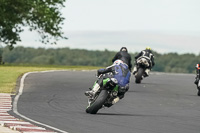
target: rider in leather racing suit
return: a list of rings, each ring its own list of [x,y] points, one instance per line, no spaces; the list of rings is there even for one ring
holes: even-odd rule
[[[128,51],[126,47],[122,47],[118,53],[116,54],[112,60],[113,64],[117,59],[121,60],[129,66],[130,72],[132,68],[131,58],[130,53],[129,55]]]
[[[200,68],[200,63],[196,65],[196,73],[195,82],[194,82],[197,86],[199,81]]]
[[[115,78],[117,81],[117,85],[119,86],[118,90],[118,94],[116,98],[109,104],[111,105],[106,107],[109,107],[117,102],[124,97],[125,92],[127,92],[129,88],[130,77],[131,75],[128,65],[121,60],[116,60],[113,64],[105,69],[100,69],[97,71],[97,75],[105,74],[105,75],[98,79],[95,83],[91,91],[86,91],[85,94],[86,96],[90,96],[92,98],[99,89],[99,88],[104,87],[106,87],[106,85],[107,84],[111,81],[110,80],[105,82],[108,82],[106,84],[102,84],[106,81],[105,80],[105,79],[110,78]]]
[[[144,74],[145,77],[150,75],[149,74],[149,73],[152,68],[155,64],[154,60],[154,56],[152,52],[150,47],[146,47],[146,49],[141,51],[135,58],[136,62],[135,60],[135,65],[133,69],[133,74],[134,76],[137,71],[137,59],[141,58],[142,57],[146,58],[147,59],[148,59],[150,65],[145,71],[145,76]]]

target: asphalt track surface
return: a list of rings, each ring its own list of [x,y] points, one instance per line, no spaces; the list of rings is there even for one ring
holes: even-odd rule
[[[84,94],[84,91],[91,87],[96,79],[95,76],[95,71],[59,71],[55,72],[37,73],[30,74],[25,78],[24,92],[20,97],[18,103],[18,112],[23,115],[31,119],[51,126],[70,133],[200,133],[200,97],[196,96],[197,90],[194,84],[194,74],[171,74],[153,73],[147,78],[143,80],[141,84],[135,84],[133,75],[131,78],[130,88],[123,99],[110,108],[101,109],[96,115],[87,114],[85,111],[87,104],[87,98]]]

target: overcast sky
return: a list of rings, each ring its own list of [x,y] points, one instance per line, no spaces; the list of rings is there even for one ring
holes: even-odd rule
[[[186,53],[200,53],[199,45],[200,43],[200,0],[68,0],[65,4],[66,8],[62,9],[63,15],[66,19],[64,23],[63,30],[65,34],[69,39],[59,41],[56,46],[42,44],[34,40],[38,40],[38,36],[34,33],[25,32],[21,35],[22,39],[21,45],[39,47],[60,47],[81,48],[95,50],[103,50],[105,49],[117,51],[123,46],[126,46],[130,52],[136,52],[141,50],[148,46],[157,51],[163,53],[171,52]]]

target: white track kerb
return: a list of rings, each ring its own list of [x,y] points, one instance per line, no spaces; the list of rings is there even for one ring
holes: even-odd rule
[[[20,96],[22,95],[24,87],[24,81],[27,76],[27,75],[35,73],[39,73],[52,72],[56,72],[54,71],[42,71],[40,72],[31,72],[25,73],[22,77],[20,81],[20,86],[19,91],[14,100],[13,105],[13,112],[19,116],[27,120],[36,124],[38,124],[42,126],[46,127],[58,132],[63,133],[69,133],[65,131],[64,131],[48,125],[38,122],[27,117],[23,115],[18,112],[17,107],[18,101]],[[58,70],[61,71],[63,70]]]

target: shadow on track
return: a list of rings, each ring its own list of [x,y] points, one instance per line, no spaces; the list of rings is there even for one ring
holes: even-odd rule
[[[143,117],[156,118],[160,118],[158,117],[163,118],[169,118],[178,119],[182,119],[182,116],[178,116],[172,115],[173,116],[165,115],[161,115],[147,114],[149,115],[145,114],[127,114],[113,113],[98,113],[94,115],[105,116],[128,116],[139,117]]]
[[[109,115],[107,116],[111,115],[109,116],[116,116],[114,115],[119,116],[147,116],[147,115],[133,114],[127,114],[113,113],[98,113],[94,115]]]

